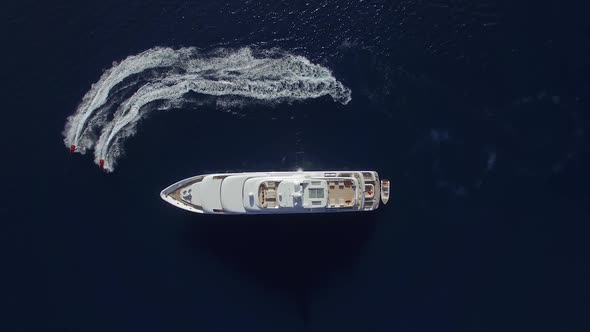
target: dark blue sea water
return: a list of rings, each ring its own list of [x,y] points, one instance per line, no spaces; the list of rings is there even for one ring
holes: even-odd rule
[[[4,52],[2,192],[0,213],[7,236],[3,272],[3,331],[522,331],[582,331],[587,329],[588,293],[589,148],[590,52],[584,11],[557,2],[431,1],[173,1],[21,2],[3,8]],[[344,106],[327,97],[271,106],[257,105],[229,111],[199,106],[156,114],[141,123],[138,134],[125,143],[126,153],[113,174],[102,174],[89,156],[69,155],[61,137],[65,121],[103,71],[117,61],[155,46],[214,48],[276,48],[305,57],[332,70],[335,77],[352,90],[352,101]],[[375,212],[349,215],[228,217],[194,215],[169,206],[158,197],[159,190],[179,179],[206,172],[297,169],[373,169],[392,181],[392,200]],[[273,139],[264,145],[263,128]]]

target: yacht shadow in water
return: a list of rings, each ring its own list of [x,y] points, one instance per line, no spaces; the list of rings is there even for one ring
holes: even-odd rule
[[[378,213],[374,212],[290,215],[226,216],[215,216],[205,215],[197,222],[191,222],[186,237],[190,247],[219,259],[243,278],[255,279],[261,286],[275,288],[296,302],[305,323],[308,319],[308,296],[315,290],[323,287],[353,270],[364,246],[369,241],[376,223]]]

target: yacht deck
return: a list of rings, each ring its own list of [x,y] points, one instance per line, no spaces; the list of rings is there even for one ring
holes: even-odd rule
[[[337,181],[328,181],[328,207],[350,207],[354,205],[355,197],[355,188],[351,180],[341,180]]]

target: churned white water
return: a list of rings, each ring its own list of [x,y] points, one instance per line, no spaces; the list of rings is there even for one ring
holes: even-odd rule
[[[244,99],[240,103],[245,104],[254,100],[259,101],[278,102],[309,99],[329,95],[337,102],[347,104],[351,99],[351,91],[336,79],[328,68],[312,63],[307,58],[275,50],[255,51],[250,48],[232,49],[219,49],[213,52],[203,53],[195,48],[170,49],[157,47],[127,58],[108,69],[84,96],[75,113],[68,117],[64,132],[64,142],[67,146],[76,145],[76,151],[83,154],[93,149],[96,163],[104,159],[104,170],[113,171],[118,158],[123,154],[123,144],[126,138],[135,135],[139,121],[157,108],[145,107],[152,102],[159,101],[169,105],[178,104],[188,92],[220,97],[231,96]],[[124,96],[114,93],[124,84],[134,92]],[[132,80],[136,75],[142,79]],[[159,106],[158,110],[166,109]]]

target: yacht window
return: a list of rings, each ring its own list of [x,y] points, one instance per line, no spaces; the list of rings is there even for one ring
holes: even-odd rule
[[[309,198],[324,198],[324,192],[323,188],[310,188],[309,191]]]

